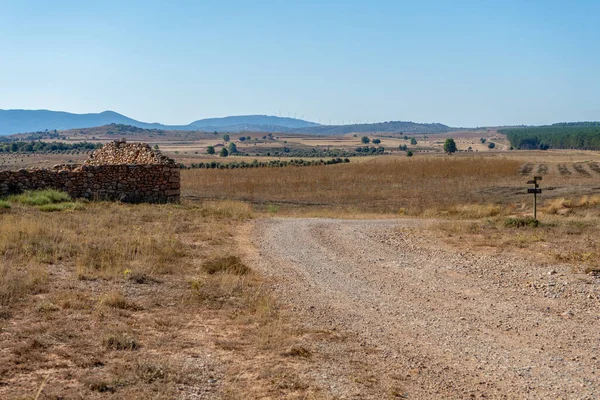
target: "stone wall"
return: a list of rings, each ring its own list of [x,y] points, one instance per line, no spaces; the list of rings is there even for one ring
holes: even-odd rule
[[[0,171],[0,197],[25,191],[50,188],[67,192],[74,198],[85,198],[93,200],[116,200],[126,202],[148,202],[155,203],[178,202],[180,198],[180,169],[173,161],[150,149],[149,145],[139,144],[127,144],[123,141],[108,144],[95,152],[84,165],[58,165],[51,169],[37,169],[13,171]],[[111,160],[120,164],[108,164]]]
[[[112,165],[90,166],[84,165],[74,170],[64,169],[42,169],[11,171],[0,171],[0,197],[28,190],[51,188],[67,192],[74,198],[85,198],[93,200],[117,200],[125,202],[147,202],[156,203],[177,202],[180,198],[180,171],[178,167],[165,165]]]

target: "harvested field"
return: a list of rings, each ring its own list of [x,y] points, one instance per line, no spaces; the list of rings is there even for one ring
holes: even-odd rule
[[[536,172],[541,175],[544,175],[548,173],[548,166],[545,164],[539,164]]]
[[[571,172],[565,164],[558,164],[557,167],[560,174],[564,176],[571,175],[573,174]]]

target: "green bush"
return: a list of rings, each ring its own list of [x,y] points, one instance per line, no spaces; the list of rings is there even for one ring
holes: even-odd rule
[[[10,209],[11,207],[10,203],[8,201],[4,200],[0,200],[0,209]]]
[[[538,223],[540,222],[532,217],[527,217],[525,218],[508,218],[505,222],[505,226],[510,227],[517,227],[515,228],[524,227],[538,227],[540,223]]]
[[[40,206],[67,202],[71,202],[71,197],[67,193],[52,189],[45,189],[47,190],[27,191],[18,195],[9,196],[8,201],[15,202],[27,205]]]

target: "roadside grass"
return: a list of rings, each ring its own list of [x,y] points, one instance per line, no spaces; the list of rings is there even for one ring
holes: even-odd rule
[[[597,240],[600,235],[600,202],[596,197],[584,196],[580,197],[550,199],[540,205],[538,212],[538,222],[524,212],[508,214],[504,212],[496,216],[459,220],[444,220],[436,222],[432,231],[448,243],[458,248],[483,249],[494,252],[511,252],[529,257],[537,262],[554,263],[558,262],[571,265],[573,273],[596,273],[600,268],[600,244]]]
[[[283,370],[294,369],[283,365],[285,360],[296,357],[311,363],[313,358],[299,354],[283,355],[296,341],[299,334],[293,324],[283,316],[266,280],[246,264],[237,246],[243,227],[254,215],[253,206],[238,201],[211,201],[163,205],[90,202],[76,212],[58,213],[41,212],[37,207],[15,202],[11,210],[0,217],[0,330],[4,352],[0,352],[0,398],[33,398],[43,383],[39,377],[50,376],[40,395],[50,398],[109,396],[116,398],[173,398],[205,386],[208,380],[222,380],[223,390],[238,393],[247,392],[247,382],[238,378],[246,370],[258,370],[255,360],[259,353],[262,360],[260,383],[253,389],[258,397],[266,394],[294,393],[301,397],[307,393],[308,384],[280,388],[281,379],[270,378]],[[232,347],[236,349],[234,366],[219,361],[222,356],[229,361]]]

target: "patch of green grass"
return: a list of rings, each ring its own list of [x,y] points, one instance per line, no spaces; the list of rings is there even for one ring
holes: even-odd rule
[[[22,204],[36,206],[40,206],[63,203],[72,201],[71,197],[67,193],[52,189],[45,189],[47,190],[27,191],[21,194],[8,196],[8,200],[11,202],[21,203]]]
[[[10,203],[8,201],[4,200],[0,200],[0,209],[10,209],[11,207]]]
[[[46,204],[38,207],[39,210],[45,212],[55,212],[67,210],[80,210],[84,208],[83,204],[76,202],[66,202],[63,203]]]

